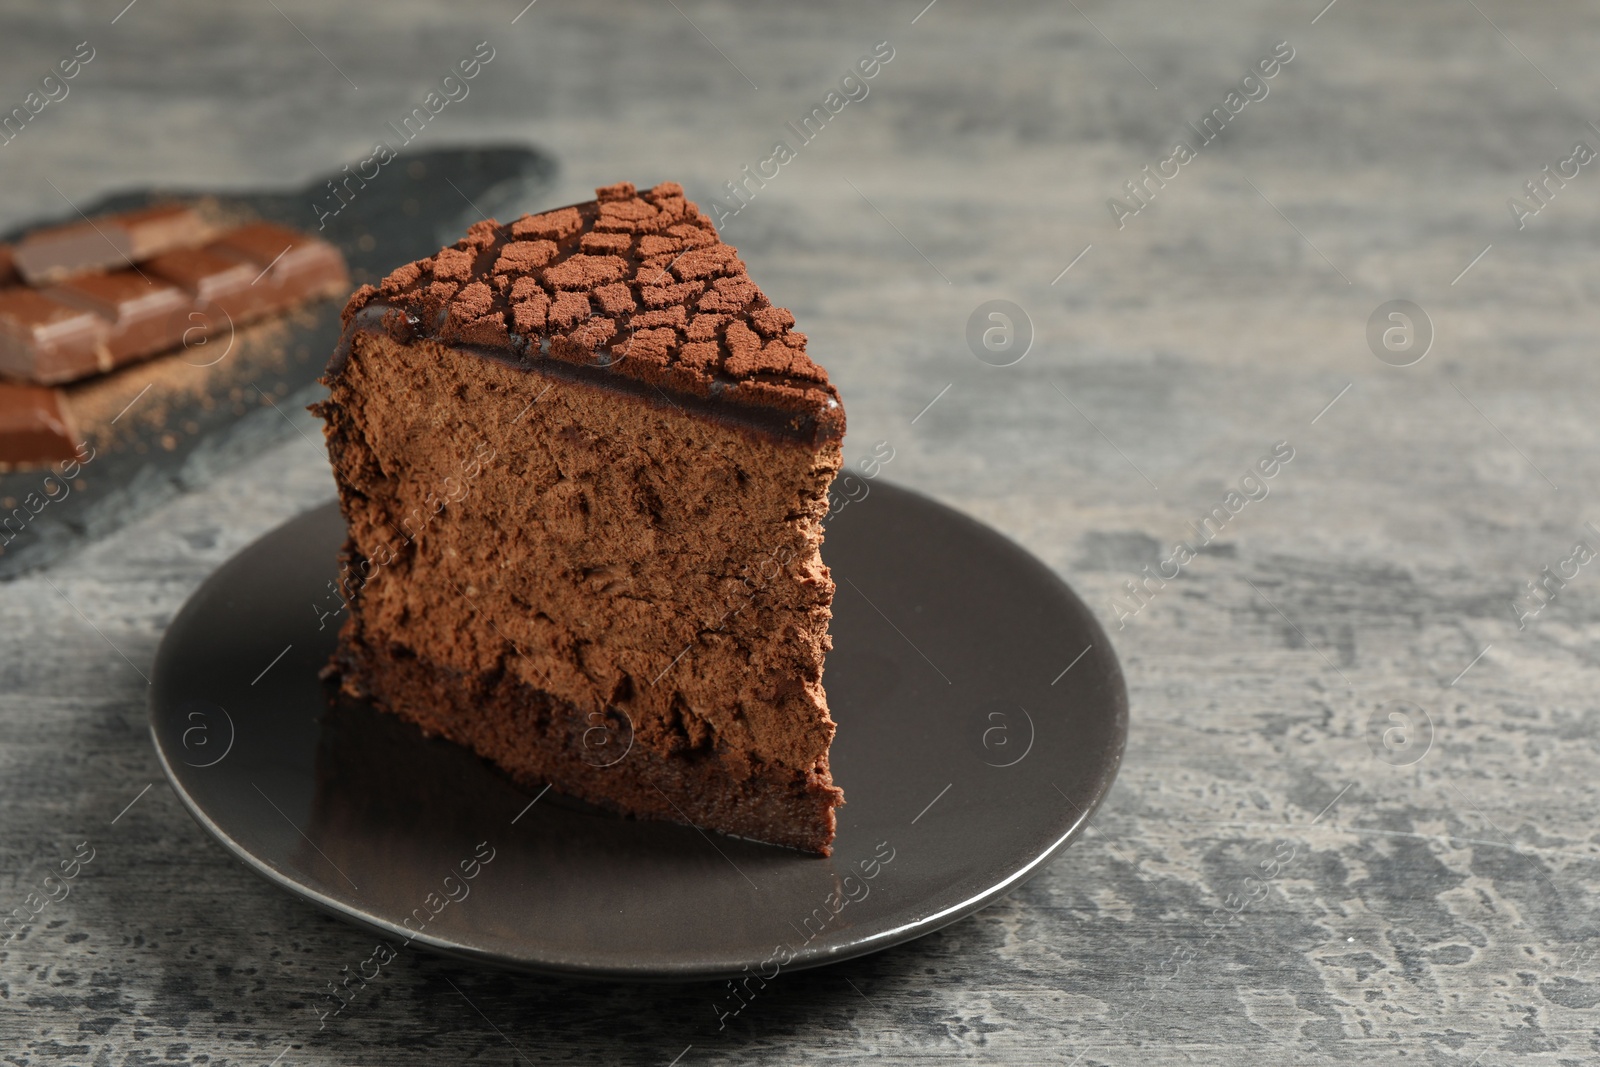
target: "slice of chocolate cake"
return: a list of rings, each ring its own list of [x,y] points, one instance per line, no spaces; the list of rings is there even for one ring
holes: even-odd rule
[[[346,309],[346,333],[325,377],[332,397],[319,406],[348,528],[343,586],[350,608],[333,665],[345,690],[482,754],[528,787],[543,785],[632,816],[666,819],[828,855],[842,793],[832,784],[827,754],[834,731],[821,680],[834,585],[819,553],[829,485],[840,466],[844,413],[824,370],[810,360],[791,313],[768,302],[706,216],[671,182],[639,194],[626,182],[597,190],[598,199],[501,224],[485,220],[456,244],[358,291]]]

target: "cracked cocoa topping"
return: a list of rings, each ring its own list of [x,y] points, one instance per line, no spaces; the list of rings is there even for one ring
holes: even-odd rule
[[[666,181],[639,195],[631,182],[597,188],[597,200],[521,217],[504,227],[492,219],[475,224],[456,245],[394,271],[377,286],[365,285],[353,295],[345,311],[346,339],[356,329],[383,329],[400,341],[420,336],[510,359],[523,367],[588,369],[598,380],[648,387],[666,399],[687,398],[773,415],[787,431],[812,439],[842,437],[845,415],[825,370],[806,356],[806,336],[794,330],[793,314],[769,301],[752,280],[734,248],[721,241],[710,218],[684,197],[680,184]],[[329,377],[339,374],[343,362],[336,358]]]

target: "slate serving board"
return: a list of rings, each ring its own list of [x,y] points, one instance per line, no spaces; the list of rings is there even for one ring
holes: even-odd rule
[[[63,495],[58,471],[44,465],[0,472],[0,582],[61,558],[90,539],[105,535],[182,490],[205,483],[280,439],[302,432],[315,442],[314,427],[306,426],[302,408],[324,392],[317,381],[337,340],[342,300],[322,300],[265,323],[241,328],[73,389],[74,404],[100,412],[78,427],[93,456],[70,474],[70,490]],[[396,266],[423,257],[452,242],[483,215],[511,218],[536,206],[556,175],[557,161],[544,151],[524,146],[488,146],[401,154],[362,186],[351,182],[347,202],[338,201],[327,183],[346,174],[324,174],[296,190],[229,194],[207,190],[147,189],[115,194],[79,208],[89,217],[174,200],[194,203],[212,217],[231,221],[268,220],[320,235],[340,248],[350,267],[352,286],[378,280]],[[37,227],[76,220],[73,212],[59,218],[34,220],[0,237],[8,242]]]

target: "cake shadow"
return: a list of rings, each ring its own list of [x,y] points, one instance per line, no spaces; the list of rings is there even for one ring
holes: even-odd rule
[[[431,735],[414,723],[339,690],[336,678],[323,682],[327,703],[321,717],[308,836],[298,856],[307,863],[331,848],[360,851],[359,842],[382,842],[406,850],[406,842],[453,840],[468,844],[500,829],[529,821],[524,830],[536,826],[543,846],[619,847],[643,864],[678,856],[686,842],[703,840],[692,824],[633,817],[546,786],[523,784],[491,760],[445,738]],[[810,858],[810,853],[714,831],[716,845],[734,859],[764,865],[775,860]],[[413,831],[397,836],[397,827]]]

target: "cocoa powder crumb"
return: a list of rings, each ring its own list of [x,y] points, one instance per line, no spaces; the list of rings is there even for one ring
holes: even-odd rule
[[[620,255],[627,253],[633,242],[633,238],[626,234],[600,233],[585,233],[580,239],[580,248],[584,253]]]
[[[632,311],[636,306],[631,289],[626,284],[611,284],[594,289],[592,296],[597,307],[609,315],[616,316],[628,311]]]
[[[422,263],[410,263],[397,268],[384,278],[381,284],[381,289],[384,293],[392,295],[400,293],[414,285],[422,273]]]
[[[588,295],[581,292],[561,292],[556,295],[548,313],[548,320],[551,326],[560,329],[565,329],[588,317],[591,309]]]
[[[434,258],[432,269],[435,278],[465,281],[471,277],[474,256],[469,252],[454,248],[442,249]]]
[[[769,338],[777,337],[795,325],[795,319],[787,309],[779,307],[767,307],[754,312],[751,316],[751,323],[762,336]]]
[[[500,251],[500,256],[492,268],[496,273],[527,273],[544,266],[557,254],[557,245],[551,240],[530,240],[513,242],[505,245]]]
[[[577,233],[582,227],[583,221],[576,207],[567,207],[537,215],[524,216],[511,224],[511,231],[514,236],[559,240]]]
[[[526,336],[542,333],[546,328],[550,301],[542,291],[525,298],[513,305],[512,310],[516,332]]]
[[[547,286],[560,289],[591,289],[610,282],[619,280],[625,276],[627,264],[621,257],[578,254],[547,268],[540,275]]]
[[[639,312],[633,315],[631,322],[635,329],[664,326],[671,326],[680,330],[685,326],[686,314],[684,309],[680,304],[669,307],[650,311]]]
[[[476,223],[469,227],[468,234],[455,246],[459,249],[474,251],[481,251],[495,244],[498,239],[499,224],[495,220],[487,219]]]
[[[635,197],[636,189],[634,183],[624,181],[607,186],[600,187],[595,190],[597,201],[602,202],[631,200]]]

